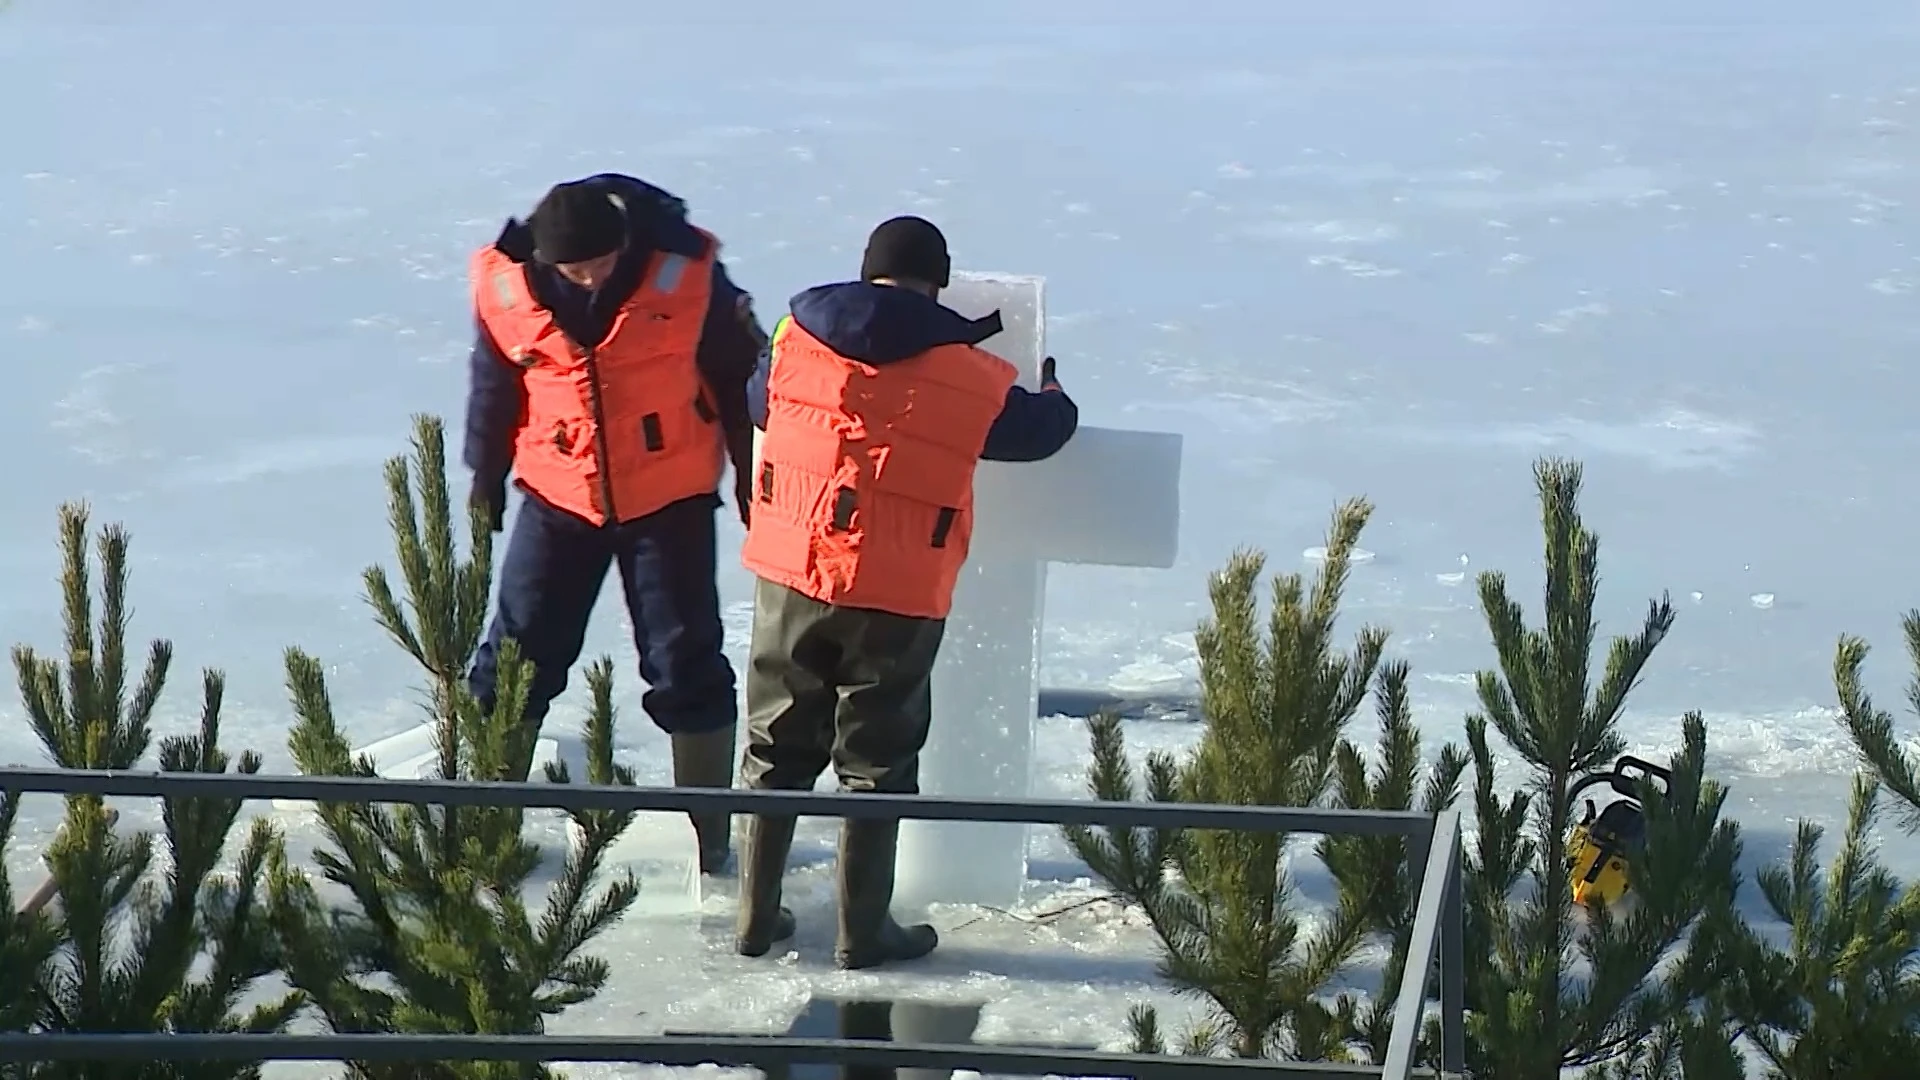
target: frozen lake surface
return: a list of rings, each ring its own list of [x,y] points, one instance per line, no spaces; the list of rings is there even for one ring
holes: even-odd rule
[[[195,667],[230,672],[227,738],[287,767],[280,650],[297,642],[331,665],[335,701],[362,742],[415,723],[413,676],[357,599],[361,567],[390,559],[379,473],[417,410],[459,418],[469,326],[465,257],[555,181],[606,169],[638,173],[686,197],[769,322],[800,287],[854,274],[866,230],[891,213],[923,212],[946,228],[962,266],[1046,275],[1052,351],[1089,424],[1178,431],[1186,438],[1181,562],[1172,572],[1060,567],[1051,575],[1043,682],[1119,692],[1187,693],[1206,574],[1242,544],[1268,548],[1277,569],[1303,564],[1339,497],[1366,493],[1380,506],[1351,590],[1350,620],[1384,623],[1412,665],[1428,745],[1460,735],[1473,671],[1492,662],[1471,577],[1497,567],[1532,594],[1540,550],[1527,465],[1545,451],[1588,463],[1588,516],[1603,537],[1603,627],[1626,632],[1652,596],[1671,591],[1680,619],[1635,696],[1625,729],[1636,752],[1671,750],[1684,710],[1707,714],[1712,760],[1759,858],[1779,853],[1797,816],[1838,822],[1852,761],[1830,711],[1834,639],[1854,631],[1879,645],[1868,675],[1883,704],[1900,701],[1899,614],[1919,602],[1920,513],[1910,496],[1920,349],[1919,77],[1912,64],[1920,15],[1895,2],[1695,4],[1683,19],[1646,0],[1598,5],[1576,19],[1510,3],[1354,3],[1308,18],[1242,0],[1184,5],[984,0],[957,14],[750,1],[707,16],[591,0],[412,6],[406,20],[367,0],[265,15],[252,4],[19,0],[0,16],[0,99],[11,103],[0,163],[0,345],[11,362],[0,427],[0,639],[55,645],[54,507],[79,495],[135,531],[137,631],[178,645],[168,725],[190,722]],[[750,965],[727,952],[723,904],[692,935],[634,923],[606,943],[623,973],[612,992],[562,1019],[569,1031],[785,1025],[811,992],[887,987],[988,1003],[976,1037],[1116,1041],[1127,1002],[1153,996],[1148,940],[1123,912],[1095,905],[1036,923],[981,910],[941,913],[951,940],[924,970],[875,976],[831,972],[826,834],[803,837],[798,962]],[[664,740],[641,720],[623,618],[607,604],[588,646],[621,662],[626,747],[647,782],[665,780]],[[1035,794],[1079,792],[1086,736],[1078,721],[1042,723]],[[1078,895],[1063,845],[1036,829],[1029,916]],[[39,760],[10,693],[0,708],[0,760]],[[730,560],[722,583],[736,654],[745,644],[748,581]],[[1920,874],[1920,844],[1893,836],[1888,853],[1903,875]],[[50,819],[38,814],[8,857],[26,868]],[[1142,722],[1140,739],[1176,743],[1190,728]]]

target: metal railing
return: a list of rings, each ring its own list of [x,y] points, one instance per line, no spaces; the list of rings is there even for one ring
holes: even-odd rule
[[[1209,1080],[1349,1077],[1401,1080],[1434,1072],[1414,1069],[1416,1044],[1425,1024],[1428,984],[1437,961],[1440,1007],[1439,1072],[1458,1076],[1464,1069],[1461,814],[1065,800],[973,800],[933,796],[605,786],[570,784],[0,768],[0,790],[20,793],[457,805],[911,819],[1086,826],[1182,828],[1407,837],[1410,863],[1422,867],[1408,962],[1397,994],[1392,1035],[1383,1066],[1085,1052],[1012,1046],[927,1044],[751,1035],[591,1037],[545,1035],[41,1034],[0,1034],[0,1061],[413,1061],[614,1062],[685,1066],[709,1063],[734,1066],[830,1065],[873,1068],[966,1069],[988,1074],[1137,1078],[1141,1080]]]

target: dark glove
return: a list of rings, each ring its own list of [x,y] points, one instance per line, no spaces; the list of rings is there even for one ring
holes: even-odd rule
[[[734,491],[737,511],[743,527],[750,526],[751,506],[753,492],[750,474],[736,467]]]
[[[1040,369],[1040,381],[1043,389],[1048,388],[1058,387],[1059,385],[1056,375],[1056,362],[1054,358],[1049,356],[1044,359]]]
[[[492,533],[501,533],[504,528],[504,515],[506,503],[506,478],[489,479],[476,476],[470,492],[470,505],[485,510]]]

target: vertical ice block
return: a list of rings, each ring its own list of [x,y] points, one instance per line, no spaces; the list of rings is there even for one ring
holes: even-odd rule
[[[1180,436],[1169,434],[1082,427],[1064,451],[1040,463],[982,463],[976,481],[975,531],[969,565],[962,577],[934,681],[934,729],[922,763],[922,789],[928,793],[981,798],[1023,798],[1029,794],[1034,720],[1038,695],[1038,654],[1048,562],[1170,567],[1177,549]],[[903,824],[897,896],[904,905],[940,901],[1006,906],[1017,901],[1025,876],[1026,826],[920,821]],[[1022,385],[1035,389],[1045,350],[1044,278],[1003,274],[958,274],[942,301],[970,318],[1000,310],[1005,330],[983,346],[1018,366]],[[1061,374],[1064,384],[1074,379],[1071,367]]]
[[[1032,507],[1023,506],[1021,466],[984,464],[976,476],[974,540],[968,564],[961,576],[934,676],[934,722],[921,763],[921,787],[925,793],[980,798],[1019,798],[1028,795],[1037,692],[1037,653],[1044,598],[1045,566],[1018,543],[1011,543]],[[902,823],[896,896],[906,906],[934,901],[1007,905],[1016,900],[1025,877],[1026,825],[909,821]],[[971,318],[999,310],[1005,329],[983,345],[1020,369],[1022,385],[1035,386],[1044,349],[1044,282],[1041,278],[1004,275],[956,274],[941,302]]]

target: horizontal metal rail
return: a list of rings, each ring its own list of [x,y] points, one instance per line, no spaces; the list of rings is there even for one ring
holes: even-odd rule
[[[1096,826],[1184,828],[1353,835],[1425,835],[1433,828],[1433,816],[1416,812],[1226,805],[1026,799],[978,800],[922,795],[596,785],[573,783],[417,780],[364,777],[0,768],[0,791],[134,797],[192,797],[346,803],[396,803],[469,806],[486,805],[536,808],[741,813],[850,818],[883,818]]]
[[[990,1074],[1137,1078],[1141,1080],[1226,1080],[1230,1077],[1338,1077],[1398,1080],[1436,1074],[1410,1068],[1425,1015],[1427,977],[1439,960],[1442,1007],[1441,1063],[1448,1073],[1458,1072],[1462,1054],[1460,813],[1031,799],[986,801],[922,795],[640,787],[604,785],[172,772],[0,768],[0,792],[134,797],[269,799],[309,803],[375,803],[879,818],[1123,827],[1180,828],[1407,837],[1410,858],[1422,871],[1406,969],[1396,999],[1394,1032],[1384,1066],[1104,1053],[982,1044],[946,1045],[752,1035],[726,1036],[578,1037],[541,1035],[0,1033],[0,1061],[410,1061],[619,1062],[687,1066],[707,1063],[758,1067],[811,1064],[898,1069],[970,1070]]]
[[[253,1035],[223,1034],[120,1034],[0,1035],[0,1062],[67,1061],[360,1061],[386,1063],[489,1060],[520,1062],[611,1062],[685,1066],[708,1064],[760,1067],[800,1064],[829,1064],[876,1068],[926,1068],[1024,1076],[1131,1077],[1141,1080],[1283,1080],[1287,1078],[1379,1078],[1375,1066],[1248,1059],[1125,1054],[977,1044],[955,1045],[791,1037],[729,1036],[588,1037],[557,1035]]]

